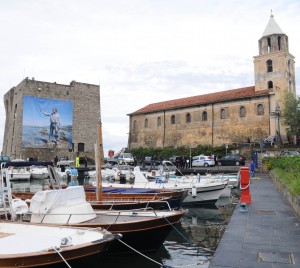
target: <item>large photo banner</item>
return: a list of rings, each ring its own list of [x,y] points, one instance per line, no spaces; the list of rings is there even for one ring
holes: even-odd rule
[[[63,148],[72,148],[72,129],[73,107],[73,101],[69,100],[64,100],[45,98],[39,98],[32,96],[23,96],[23,116],[22,139],[22,143],[23,147],[32,148],[44,148],[53,147],[53,145]]]

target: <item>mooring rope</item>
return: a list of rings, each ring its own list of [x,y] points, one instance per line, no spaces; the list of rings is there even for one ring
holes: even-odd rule
[[[146,258],[155,263],[161,266],[162,267],[164,267],[163,264],[160,263],[154,260],[140,252],[129,245],[127,244],[123,241],[119,239],[118,241],[119,241],[126,246],[131,249],[135,252]]]
[[[62,255],[57,249],[55,246],[53,248],[56,253],[58,253],[58,254],[68,267],[71,268],[71,267]]]

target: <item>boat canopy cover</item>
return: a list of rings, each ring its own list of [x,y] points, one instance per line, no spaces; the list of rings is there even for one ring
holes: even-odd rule
[[[135,194],[158,193],[158,191],[153,189],[143,189],[125,188],[110,188],[108,189],[102,188],[102,192],[105,193],[118,193]]]
[[[46,162],[29,161],[13,161],[11,162],[4,162],[2,163],[2,167],[7,168],[11,166],[16,167],[22,167],[35,165],[38,166],[53,166],[53,162],[50,161]]]
[[[32,197],[30,205],[30,212],[44,214],[53,209],[61,206],[65,206],[79,204],[86,202],[86,198],[85,193],[83,186],[71,186],[65,189],[51,190],[39,191]]]

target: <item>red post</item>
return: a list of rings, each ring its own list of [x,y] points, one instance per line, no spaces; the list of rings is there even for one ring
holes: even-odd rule
[[[244,203],[249,204],[252,202],[250,191],[250,176],[249,167],[241,167],[240,170],[240,177],[241,175],[240,182],[240,190],[241,194],[240,203]]]

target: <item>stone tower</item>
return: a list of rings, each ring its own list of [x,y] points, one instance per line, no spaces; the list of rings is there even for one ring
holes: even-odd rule
[[[288,37],[281,29],[275,20],[273,14],[271,14],[269,21],[261,37],[258,42],[259,48],[259,55],[254,57],[255,86],[255,90],[258,91],[269,89],[273,90],[273,94],[270,95],[270,111],[271,115],[270,122],[271,133],[274,134],[280,132],[281,136],[285,136],[285,131],[280,121],[280,111],[282,111],[284,104],[285,92],[292,92],[296,98],[295,73],[295,65],[294,56],[289,51],[289,42]],[[276,119],[277,120],[272,119],[272,114]]]
[[[6,116],[2,155],[7,155],[14,159],[18,158],[27,159],[31,157],[35,160],[44,161],[52,160],[56,155],[59,157],[68,157],[74,160],[76,155],[83,157],[85,156],[90,159],[94,159],[94,145],[97,140],[97,128],[100,111],[100,86],[73,81],[68,85],[39,81],[26,78],[17,85],[9,90],[4,96],[4,101]],[[40,108],[46,108],[49,112],[54,107],[60,113],[60,124],[57,128],[57,140],[50,136],[51,117],[50,114],[41,113]],[[55,106],[47,107],[50,104]]]

